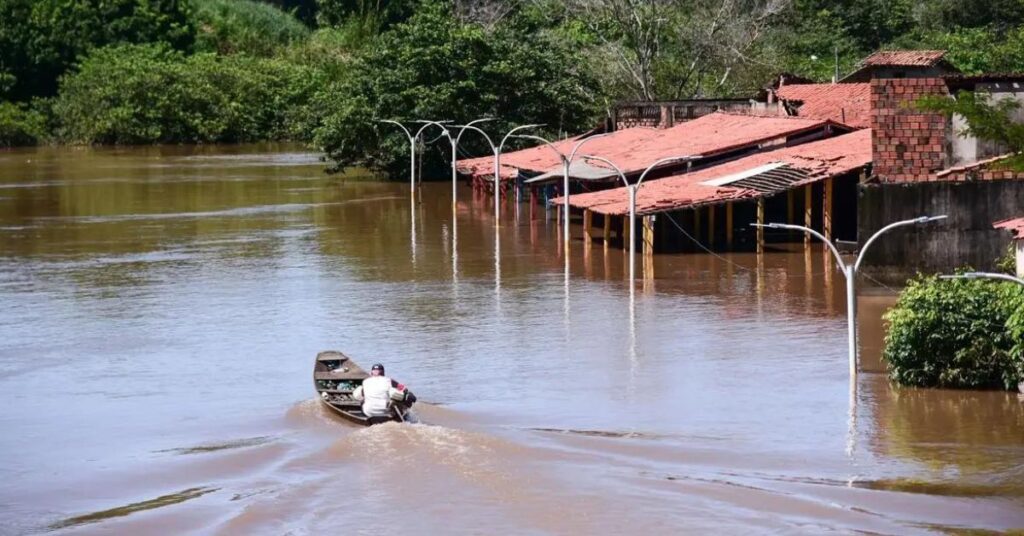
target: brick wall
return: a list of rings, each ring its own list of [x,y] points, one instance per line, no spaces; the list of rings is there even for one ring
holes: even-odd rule
[[[951,128],[948,121],[942,114],[926,113],[915,108],[914,103],[921,97],[927,95],[948,95],[948,90],[944,80],[940,78],[910,78],[906,79],[872,79],[871,84],[871,118],[874,173],[880,182],[901,183],[937,180],[935,173],[945,167],[947,162],[947,141]]]

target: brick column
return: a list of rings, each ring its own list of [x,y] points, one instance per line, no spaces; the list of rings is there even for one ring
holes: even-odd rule
[[[872,79],[871,84],[871,114],[873,165],[874,174],[883,182],[917,182],[935,180],[934,173],[946,167],[947,139],[952,130],[949,122],[943,114],[923,112],[913,105],[920,98],[927,95],[948,95],[948,90],[942,78],[908,78],[904,79]]]

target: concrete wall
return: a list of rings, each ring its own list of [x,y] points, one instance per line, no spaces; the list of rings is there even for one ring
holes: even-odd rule
[[[868,274],[888,284],[900,284],[919,271],[927,273],[947,273],[967,264],[978,270],[991,270],[998,259],[1005,254],[1010,239],[1007,232],[992,228],[993,221],[1015,217],[1024,212],[1024,180],[989,180],[970,182],[939,181],[895,184],[861,184],[858,208],[858,241],[861,247],[875,231],[892,222],[928,215],[948,214],[949,218],[945,222],[899,229],[889,232],[874,243],[863,264]]]
[[[1024,278],[1024,239],[1016,240],[1016,271],[1018,277]]]
[[[983,141],[973,137],[965,137],[961,135],[967,127],[966,121],[960,115],[955,115],[952,120],[952,131],[950,137],[951,152],[950,161],[951,166],[966,164],[1007,153],[1009,149],[1004,145],[990,141]],[[1005,82],[991,82],[979,83],[974,87],[975,91],[989,93],[988,101],[1014,100],[1024,105],[1024,84],[1012,81]],[[1012,113],[1011,118],[1015,123],[1024,123],[1024,106]]]

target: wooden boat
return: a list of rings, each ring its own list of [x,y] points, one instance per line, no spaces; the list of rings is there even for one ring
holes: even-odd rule
[[[322,402],[329,408],[346,419],[354,423],[367,426],[381,422],[394,421],[404,422],[408,420],[410,408],[415,399],[410,391],[402,400],[392,400],[392,415],[387,418],[369,418],[362,412],[361,403],[352,397],[353,392],[370,375],[347,356],[337,351],[324,351],[317,355],[314,368],[314,386]]]

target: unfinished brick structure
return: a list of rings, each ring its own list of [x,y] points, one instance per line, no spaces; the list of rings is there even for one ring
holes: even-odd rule
[[[957,135],[956,118],[951,120],[942,115],[919,110],[913,104],[925,95],[950,95],[948,78],[930,76],[901,78],[875,78],[871,80],[871,111],[873,171],[871,180],[861,184],[858,205],[858,238],[861,244],[878,230],[892,222],[939,214],[949,216],[942,224],[899,229],[890,233],[867,253],[863,267],[871,277],[893,284],[901,284],[916,273],[947,273],[964,266],[985,270],[994,270],[994,262],[1005,252],[1008,236],[992,228],[992,220],[1017,216],[1024,211],[1024,181],[1021,174],[1003,169],[998,165],[1005,155],[978,160],[983,151]]]
[[[946,83],[942,78],[903,78],[899,79],[875,79],[871,81],[871,126],[873,133],[874,173],[880,182],[917,182],[937,180],[936,173],[947,166],[947,140],[951,133],[951,122],[941,114],[924,112],[915,107],[916,101],[922,97],[932,95],[948,95]]]

